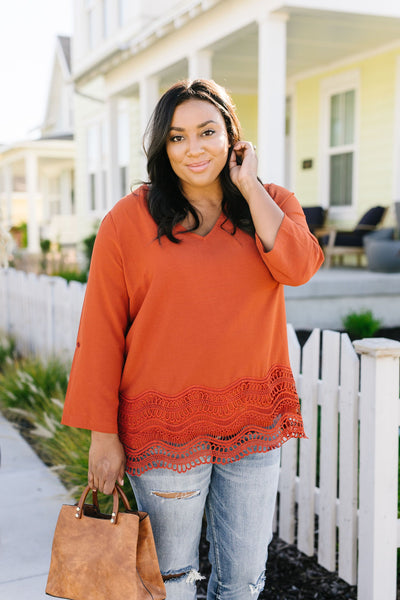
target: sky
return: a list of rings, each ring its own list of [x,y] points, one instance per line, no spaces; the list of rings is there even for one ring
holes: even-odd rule
[[[33,137],[34,131],[43,122],[54,56],[56,35],[72,35],[73,13],[73,0],[0,0],[0,144],[4,143],[9,144],[16,141]]]

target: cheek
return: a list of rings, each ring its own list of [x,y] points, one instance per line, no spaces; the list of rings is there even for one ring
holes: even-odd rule
[[[166,152],[167,150],[167,155],[170,162],[171,166],[176,165],[179,160],[179,153],[175,147],[169,148],[167,147]]]

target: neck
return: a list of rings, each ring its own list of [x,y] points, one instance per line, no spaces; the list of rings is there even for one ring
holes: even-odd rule
[[[202,213],[205,212],[213,212],[220,211],[223,198],[223,194],[221,186],[218,183],[218,186],[214,186],[207,188],[196,189],[190,188],[189,190],[186,186],[182,186],[182,191],[185,197],[195,209]]]

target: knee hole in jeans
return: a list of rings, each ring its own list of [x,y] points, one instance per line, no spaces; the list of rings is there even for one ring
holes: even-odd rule
[[[265,571],[263,571],[260,575],[256,583],[257,584],[249,584],[251,594],[253,595],[260,594],[263,590],[265,586],[266,577],[265,575]]]
[[[188,499],[196,497],[200,495],[200,490],[188,491],[178,492],[180,491],[172,492],[168,492],[155,490],[151,490],[150,494],[158,497],[164,499]]]
[[[205,577],[200,574],[196,569],[190,567],[181,571],[165,574],[162,575],[163,579],[165,583],[182,580],[183,578],[185,583],[190,584],[194,584],[198,581],[205,579]]]

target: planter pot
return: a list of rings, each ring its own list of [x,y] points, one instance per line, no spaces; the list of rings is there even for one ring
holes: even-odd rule
[[[400,272],[400,240],[395,239],[391,239],[393,234],[393,230],[386,230],[387,234],[386,239],[383,239],[383,230],[381,230],[377,236],[378,232],[369,235],[364,238],[364,245],[368,263],[368,270],[382,272]]]

